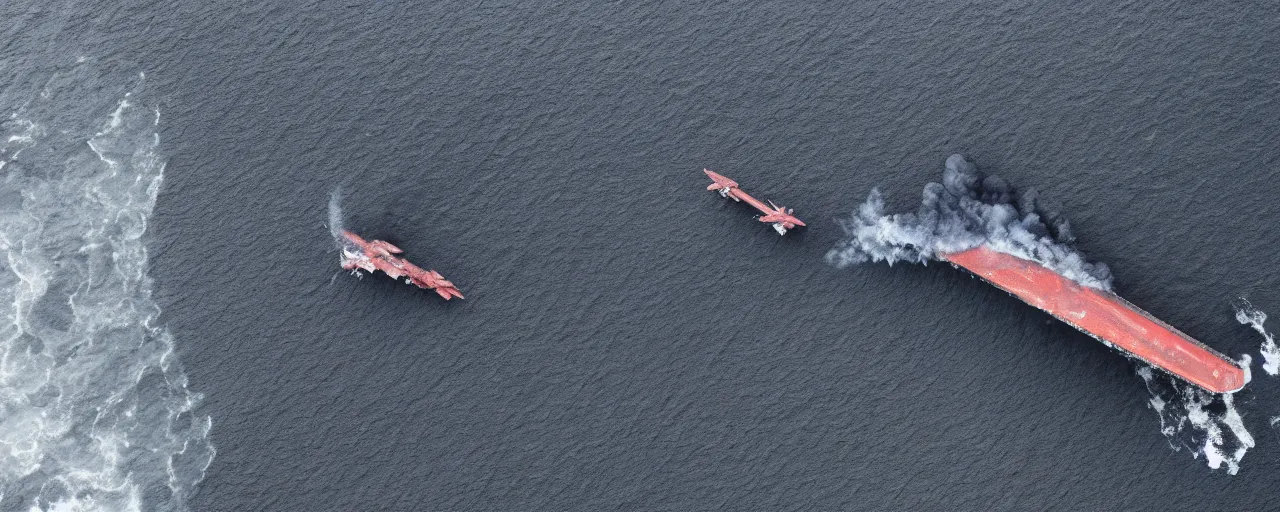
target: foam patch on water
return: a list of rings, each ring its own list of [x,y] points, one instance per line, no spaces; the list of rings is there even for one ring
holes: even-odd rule
[[[181,510],[215,454],[208,437],[212,419],[196,410],[202,396],[188,390],[169,332],[156,323],[160,312],[153,300],[143,237],[160,186],[164,164],[158,153],[158,111],[145,106],[137,80],[123,86],[93,70],[77,69],[55,76],[42,94],[17,110],[2,127],[0,154],[5,174],[0,185],[0,257],[0,372],[0,510]]]
[[[1143,380],[1151,396],[1147,404],[1159,415],[1162,433],[1168,440],[1171,447],[1176,450],[1187,448],[1196,459],[1203,457],[1208,466],[1213,469],[1226,468],[1227,473],[1234,475],[1239,472],[1241,461],[1249,449],[1255,447],[1256,441],[1245,425],[1233,395],[1212,393],[1157,371],[1148,365],[1139,364],[1136,371]],[[1247,371],[1252,361],[1247,354],[1239,363]]]
[[[1268,374],[1274,376],[1280,373],[1280,349],[1277,345],[1273,335],[1266,330],[1264,325],[1267,318],[1266,313],[1257,309],[1248,301],[1242,298],[1235,305],[1236,312],[1235,317],[1239,323],[1250,326],[1264,338],[1260,350],[1264,362],[1262,366],[1264,371]]]

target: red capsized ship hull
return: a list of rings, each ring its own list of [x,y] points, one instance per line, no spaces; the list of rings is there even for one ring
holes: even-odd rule
[[[1101,341],[1149,364],[1211,392],[1228,393],[1241,389],[1247,381],[1244,370],[1220,354],[1112,293],[1081,285],[1037,263],[981,246],[967,251],[942,255],[943,259],[966,270]]]
[[[340,264],[343,269],[354,271],[359,268],[372,273],[380,270],[394,279],[405,279],[406,283],[434,291],[446,300],[456,297],[460,299],[464,298],[456,286],[434,270],[425,270],[397,255],[403,252],[400,248],[381,240],[368,241],[349,231],[340,231],[346,242],[341,252]]]

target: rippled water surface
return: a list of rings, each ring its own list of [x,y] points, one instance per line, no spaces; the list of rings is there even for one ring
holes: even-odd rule
[[[1280,381],[1265,371],[1265,335],[1235,319],[1238,298],[1274,316],[1280,308],[1280,144],[1280,6],[1229,2],[658,2],[114,2],[0,2],[0,52],[6,137],[30,133],[37,144],[8,140],[1,206],[8,240],[5,285],[14,305],[7,363],[32,374],[72,365],[57,393],[40,378],[7,382],[16,413],[0,417],[13,459],[1,509],[78,496],[54,477],[88,467],[74,483],[126,508],[134,485],[144,503],[189,503],[192,510],[608,510],[1267,509],[1278,500]],[[911,211],[951,153],[1059,205],[1080,252],[1108,266],[1116,293],[1235,360],[1251,359],[1254,380],[1228,403],[1180,395],[1095,340],[946,265],[830,267],[823,257],[844,235],[839,225],[878,187],[888,212]],[[325,213],[330,192],[340,188],[347,229],[400,246],[412,262],[442,272],[467,298],[453,302],[385,278],[340,276]],[[809,225],[780,237],[748,208],[707,191],[703,167],[728,175],[755,197],[785,205]],[[120,80],[49,82],[84,59]],[[160,467],[180,460],[178,477],[123,469]],[[36,451],[59,456],[31,471]],[[37,411],[70,410],[55,423]]]
[[[0,140],[0,167],[5,173],[0,188],[0,249],[5,257],[0,275],[0,302],[7,304],[0,330],[0,510],[183,510],[195,484],[201,480],[214,452],[209,440],[210,416],[193,412],[202,396],[190,391],[175,352],[173,336],[157,321],[160,311],[153,300],[144,239],[164,173],[164,156],[157,132],[161,112],[148,104],[143,77],[114,74],[105,66],[82,61],[56,71],[21,104],[11,104]],[[22,98],[20,91],[9,89],[6,99]]]

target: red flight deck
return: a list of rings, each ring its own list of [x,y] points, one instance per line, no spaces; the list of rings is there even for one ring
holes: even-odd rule
[[[1037,263],[980,246],[961,252],[941,255],[943,259],[968,271],[1095,338],[1143,361],[1211,392],[1228,393],[1241,389],[1245,383],[1245,371],[1222,355],[1133,305],[1113,293],[1083,286]]]

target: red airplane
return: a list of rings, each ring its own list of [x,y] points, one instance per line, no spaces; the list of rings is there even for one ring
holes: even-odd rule
[[[762,222],[770,223],[780,235],[785,235],[788,229],[793,229],[797,226],[806,226],[804,222],[792,215],[794,210],[776,205],[771,201],[766,205],[748,194],[741,190],[736,182],[724,176],[704,168],[704,173],[713,180],[713,184],[709,185],[706,189],[718,192],[723,197],[727,197],[737,201],[745,201],[765,214],[757,218]]]
[[[349,243],[343,245],[340,263],[343,269],[350,270],[362,269],[371,273],[380,270],[396,280],[404,276],[406,284],[412,284],[424,289],[431,289],[447,300],[456,297],[460,299],[464,298],[456,286],[434,270],[425,270],[402,258],[394,255],[404,253],[401,249],[385,241],[379,240],[367,241],[351,232],[343,229],[342,234]]]

